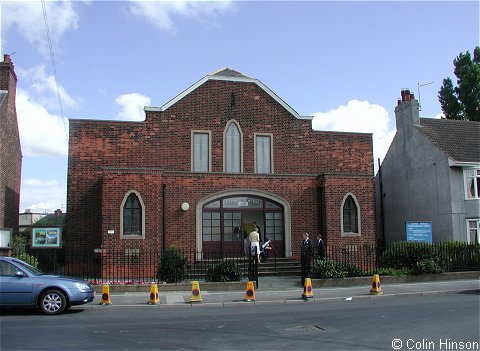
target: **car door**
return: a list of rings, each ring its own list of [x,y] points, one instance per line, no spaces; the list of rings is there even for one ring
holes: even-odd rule
[[[33,294],[33,287],[32,280],[27,273],[10,263],[5,261],[0,261],[0,305],[20,305],[25,306],[32,305],[34,301]]]

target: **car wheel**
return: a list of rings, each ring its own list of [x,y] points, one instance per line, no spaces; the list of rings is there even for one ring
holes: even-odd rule
[[[51,315],[61,314],[65,309],[67,305],[66,297],[62,292],[56,289],[51,289],[46,291],[41,295],[40,302],[40,308],[43,313]]]

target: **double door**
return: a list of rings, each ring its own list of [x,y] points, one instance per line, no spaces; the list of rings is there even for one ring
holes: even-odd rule
[[[275,250],[277,257],[284,257],[284,228],[283,211],[246,211],[225,210],[221,211],[203,211],[203,226],[202,230],[203,246],[203,253],[207,255],[217,253],[226,257],[234,255],[242,255],[245,253],[244,246],[244,238],[253,230],[253,226],[252,222],[255,221],[260,228],[262,243],[270,239],[270,245]]]

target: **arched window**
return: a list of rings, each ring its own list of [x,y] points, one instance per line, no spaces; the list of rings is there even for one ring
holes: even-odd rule
[[[131,191],[127,193],[122,204],[121,213],[121,236],[125,238],[132,237],[144,237],[144,222],[145,216],[143,203],[139,193]]]
[[[360,235],[360,213],[358,204],[355,197],[351,194],[347,194],[344,198],[341,209],[342,227],[342,235]]]
[[[232,121],[227,126],[225,131],[224,142],[225,172],[234,173],[240,173],[242,170],[241,164],[242,162],[242,136],[240,128],[236,122]]]

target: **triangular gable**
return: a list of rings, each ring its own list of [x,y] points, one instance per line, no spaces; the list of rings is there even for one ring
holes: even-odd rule
[[[212,80],[219,81],[225,81],[249,83],[255,84],[269,95],[297,119],[303,119],[312,120],[314,116],[301,116],[290,106],[259,80],[249,77],[227,67],[225,67],[214,72],[204,77],[161,107],[146,107],[143,109],[147,112],[163,112],[208,81]]]

